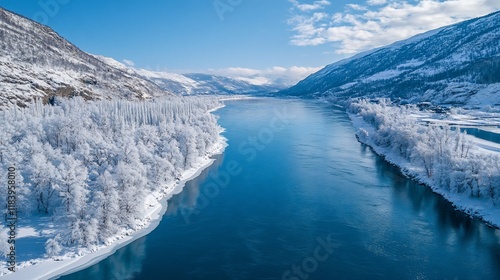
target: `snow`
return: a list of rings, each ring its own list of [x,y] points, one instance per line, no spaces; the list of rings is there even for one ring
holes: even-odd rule
[[[380,80],[385,80],[393,78],[401,74],[404,71],[396,70],[387,70],[385,71],[379,72],[365,79],[365,81],[370,82]]]
[[[195,88],[199,86],[199,83],[192,79],[180,74],[175,73],[163,72],[152,71],[143,69],[134,68],[134,71],[138,74],[147,78],[152,79],[164,79],[183,84],[187,88],[191,87]]]
[[[84,103],[79,99],[63,102],[57,106],[43,106],[39,103],[17,113],[15,122],[11,118],[11,111],[2,112],[6,122],[2,128],[6,133],[1,135],[0,143],[6,144],[11,148],[0,161],[2,168],[12,159],[10,153],[17,154],[19,161],[25,151],[10,143],[9,134],[16,130],[23,130],[23,136],[33,140],[38,130],[44,128],[35,123],[55,120],[63,113],[57,107],[65,108],[68,119],[81,113],[93,115],[94,121],[99,119],[98,114],[102,112],[101,120],[106,122],[104,115],[120,114],[120,110],[128,114],[118,117],[122,121],[135,123],[135,136],[142,142],[136,143],[141,160],[134,156],[134,149],[122,148],[131,152],[123,155],[131,165],[134,161],[142,160],[142,164],[148,167],[150,173],[138,174],[136,183],[130,189],[147,189],[138,200],[136,195],[130,200],[125,199],[128,192],[126,187],[121,185],[98,187],[104,182],[123,182],[128,185],[127,175],[121,175],[122,159],[115,168],[108,166],[106,171],[95,179],[74,179],[66,176],[70,174],[75,178],[81,175],[86,176],[82,171],[92,168],[92,160],[83,168],[72,167],[71,156],[79,157],[77,152],[66,151],[70,154],[62,155],[57,151],[59,165],[54,169],[53,163],[41,161],[45,166],[35,170],[45,170],[41,175],[54,180],[58,176],[63,179],[62,184],[73,184],[71,195],[64,195],[65,188],[56,189],[56,195],[64,203],[54,204],[60,210],[44,215],[34,213],[31,217],[26,210],[19,216],[18,233],[16,240],[23,252],[17,252],[18,262],[18,272],[10,275],[5,266],[0,267],[0,275],[5,274],[1,279],[48,279],[66,272],[86,267],[102,259],[119,248],[148,233],[156,227],[167,207],[167,200],[173,195],[181,191],[186,181],[195,177],[213,162],[211,156],[222,153],[226,145],[226,140],[220,135],[221,129],[216,123],[216,118],[208,113],[224,106],[216,97],[196,97],[182,98],[176,97],[143,104],[123,101],[105,101]],[[86,215],[100,215],[101,192],[112,194],[113,188],[120,189],[120,208],[129,201],[138,201],[144,208],[126,215],[135,217],[127,225],[119,221],[109,227],[124,226],[109,234],[102,233],[102,242],[82,243],[78,240],[79,233],[72,229],[68,232],[68,227],[72,222],[66,217],[77,208],[85,209]],[[169,118],[178,121],[171,130],[167,127],[159,128],[168,132],[160,137],[177,137],[180,142],[169,141],[168,152],[156,156],[171,157],[172,170],[162,170],[168,180],[157,176],[151,163],[161,163],[158,159],[148,158],[148,149],[164,145],[166,141],[154,138],[156,134],[152,124],[156,123],[155,114],[164,115],[165,111],[159,113],[160,107],[172,112],[171,116],[165,116],[164,121],[158,125],[168,126]],[[30,187],[37,175],[31,172],[29,167],[24,167],[19,178],[31,178],[19,184],[18,190],[29,198],[30,192],[38,191],[44,185],[40,184],[33,188]],[[102,148],[114,150],[111,146],[98,146],[106,144],[100,140],[101,132],[96,131],[92,136],[96,143],[90,143],[82,134],[70,133],[85,144],[92,144],[94,152],[103,153]],[[66,246],[61,255],[57,253],[51,258],[46,255],[44,244],[48,240],[57,246],[61,244]],[[44,157],[40,152],[45,153],[51,144],[46,143],[45,149],[29,155],[35,165]],[[58,234],[66,236],[74,236],[76,243],[59,243],[65,237],[58,239]],[[86,117],[79,116],[81,132],[89,129]],[[109,216],[120,209],[112,210],[112,201],[109,199],[104,201]],[[19,195],[19,201],[23,199],[22,208],[28,208],[29,201],[35,204],[35,213],[37,200],[27,200]],[[185,158],[179,158],[175,153],[176,146],[187,153]],[[80,198],[90,191],[92,192],[93,201],[86,201]],[[30,126],[37,127],[26,130],[19,124],[24,123],[26,117]],[[134,169],[123,170],[127,173],[137,172],[138,166],[129,165]],[[144,112],[150,109],[149,116],[145,125]],[[71,207],[67,211],[64,198],[71,202]],[[93,180],[92,187],[79,184]],[[65,165],[71,170],[80,172],[72,173],[65,172]],[[51,130],[46,130],[48,138],[52,132],[62,136]],[[0,153],[5,152],[4,145],[0,145]],[[95,170],[89,175],[94,176],[101,171]],[[69,124],[62,124],[61,127],[70,128]],[[106,224],[99,229],[107,230]],[[91,217],[87,229],[91,228]],[[196,136],[196,130],[203,134]],[[53,173],[58,169],[61,175]],[[85,202],[89,205],[78,205]],[[124,138],[123,142],[131,141]],[[105,175],[109,171],[112,175]],[[92,238],[89,234],[86,239]],[[191,142],[199,140],[204,142]],[[163,180],[158,182],[155,178]]]
[[[38,237],[39,235],[39,234],[35,228],[28,226],[26,227],[19,228],[19,230],[16,237],[17,238],[19,239],[29,237]]]
[[[354,86],[359,82],[353,82],[345,84],[339,87],[342,88],[340,89],[344,90],[348,89],[353,86]]]
[[[358,141],[368,145],[377,153],[393,164],[399,166],[404,174],[426,185],[452,203],[455,208],[471,216],[482,220],[492,226],[500,228],[500,208],[498,204],[500,197],[498,193],[500,189],[500,179],[499,165],[500,145],[470,136],[461,139],[456,133],[450,132],[446,134],[447,129],[427,127],[417,119],[418,113],[411,109],[408,110],[411,114],[403,109],[361,101],[349,109],[349,116],[357,131]],[[435,139],[442,139],[446,136],[459,141],[450,145],[450,152],[453,153],[453,146],[463,144],[467,147],[467,155],[457,158],[449,157],[444,150],[444,156],[438,159],[441,163],[430,167],[433,174],[429,177],[426,172],[428,168],[425,160],[438,158],[440,144]],[[488,185],[492,193],[482,185],[476,186],[474,190],[469,190],[476,181]],[[468,164],[477,166],[475,170],[468,170]],[[452,167],[446,166],[447,161],[451,161]],[[422,143],[426,139],[430,139],[430,143]],[[409,144],[405,141],[417,141]],[[467,144],[467,139],[474,141]],[[447,179],[448,185],[443,184]],[[427,157],[422,160],[418,157]],[[410,145],[405,149],[405,145]]]
[[[468,136],[481,150],[481,152],[486,153],[500,154],[500,144],[485,140],[478,138],[474,136],[468,135]]]
[[[491,112],[491,113],[479,111],[480,110],[463,110],[460,112],[445,114],[436,114],[432,112],[428,111],[421,111],[420,113],[411,115],[418,120],[422,122],[437,124],[444,124],[463,127],[472,127],[479,128],[482,130],[487,130],[492,132],[499,131],[500,123],[500,113]]]
[[[482,130],[494,133],[500,134],[500,126],[498,127],[483,127],[481,128]]]
[[[117,61],[111,58],[100,55],[97,55],[89,54],[111,66],[115,67],[115,68],[123,71],[126,72],[130,71],[129,67],[124,64]]]
[[[207,157],[208,158],[199,158],[196,167],[185,171],[182,176],[180,181],[165,194],[163,198],[159,201],[151,195],[148,200],[149,207],[144,215],[151,221],[146,227],[127,236],[121,236],[111,244],[107,246],[103,246],[94,252],[73,258],[64,258],[59,260],[47,259],[39,263],[19,269],[17,272],[5,275],[0,278],[7,280],[11,279],[15,280],[22,279],[52,279],[64,275],[70,274],[93,265],[111,255],[119,249],[148,234],[158,226],[168,206],[167,202],[172,196],[181,192],[186,182],[196,178],[201,172],[212,164],[214,160]],[[212,155],[221,154],[225,147],[225,142],[221,141],[212,151]]]
[[[469,104],[472,105],[485,106],[500,105],[500,83],[496,83],[487,86],[471,97]]]
[[[396,49],[409,44],[420,42],[427,38],[434,36],[447,28],[453,28],[453,25],[452,25],[448,27],[442,27],[432,30],[419,34],[413,36],[407,39],[396,42],[388,46],[388,48],[392,48]]]
[[[397,69],[404,68],[415,68],[425,63],[424,61],[415,59],[411,59],[413,60],[406,61],[405,63],[401,64],[396,67]]]

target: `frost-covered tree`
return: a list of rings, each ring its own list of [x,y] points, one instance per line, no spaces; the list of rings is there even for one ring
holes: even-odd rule
[[[418,109],[412,106],[399,107],[391,105],[389,100],[382,100],[376,104],[365,100],[357,100],[350,105],[349,111],[362,117],[364,122],[372,126],[375,132],[370,135],[365,129],[359,130],[358,134],[360,141],[368,142],[390,151],[390,155],[411,163],[417,167],[417,175],[422,178],[426,178],[438,187],[454,193],[460,193],[469,196],[488,199],[495,205],[500,205],[500,157],[496,155],[477,152],[477,148],[469,137],[458,128],[453,128],[446,125],[430,125],[418,122],[410,115],[418,113]]]
[[[61,244],[60,243],[60,239],[61,239],[60,235],[56,235],[55,237],[50,239],[45,243],[45,247],[46,253],[49,257],[53,257],[58,255],[62,250],[63,248]]]
[[[4,225],[0,226],[0,255],[3,256],[7,255],[10,251],[10,245],[8,242],[8,229],[7,229],[2,226]]]
[[[78,98],[67,100],[56,98],[51,105],[43,105],[39,100],[26,108],[14,108],[0,112],[0,165],[2,171],[13,165],[18,167],[16,176],[20,200],[23,206],[20,215],[32,214],[51,217],[66,230],[45,244],[48,255],[53,256],[58,254],[64,246],[92,247],[100,243],[105,243],[116,234],[124,230],[135,229],[144,223],[145,198],[150,194],[164,192],[166,187],[174,183],[184,171],[192,167],[199,156],[206,156],[209,149],[221,140],[219,134],[221,130],[215,117],[207,112],[221,105],[218,99],[213,97],[169,97],[152,101],[137,102],[117,100],[88,101]],[[0,200],[5,200],[6,192],[0,189]]]
[[[102,242],[106,242],[106,239],[120,230],[120,198],[118,190],[118,184],[113,176],[107,171],[106,171],[98,177],[95,183],[95,189],[94,200],[95,212],[98,224],[99,234],[99,238]]]
[[[67,155],[63,155],[61,161],[61,162],[57,168],[59,175],[60,182],[58,182],[59,189],[59,193],[65,212],[69,215],[75,215],[85,210],[89,192],[87,184],[87,169],[77,160]]]
[[[57,184],[60,180],[60,175],[57,169],[47,158],[44,154],[40,153],[41,154],[33,154],[31,163],[26,168],[30,175],[30,182],[33,187],[33,194],[36,200],[36,207],[40,213],[51,214],[54,209],[54,205],[56,202],[57,192],[59,188]]]

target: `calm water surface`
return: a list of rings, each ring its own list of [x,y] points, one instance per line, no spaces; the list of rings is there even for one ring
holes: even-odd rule
[[[465,131],[469,134],[481,139],[500,144],[500,134],[488,131],[483,130],[479,128],[461,128],[461,132]]]
[[[492,229],[457,212],[448,203],[428,189],[407,179],[396,169],[356,141],[350,121],[343,111],[327,104],[311,101],[267,99],[226,102],[228,106],[218,111],[229,145],[223,156],[217,157],[217,161],[199,177],[188,183],[183,191],[170,200],[167,212],[159,226],[149,235],[132,243],[101,262],[85,270],[62,278],[66,280],[73,279],[308,279],[500,279],[500,231]]]

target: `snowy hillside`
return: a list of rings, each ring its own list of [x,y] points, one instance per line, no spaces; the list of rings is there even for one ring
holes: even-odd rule
[[[500,11],[492,14],[428,32],[394,44],[367,52],[330,65],[281,93],[288,95],[310,97],[325,97],[339,100],[348,97],[360,97],[358,96],[401,98],[414,102],[427,101],[438,103],[480,105],[485,104],[500,105],[500,95],[498,90],[500,81],[500,25]]]
[[[114,67],[109,65],[82,51],[49,28],[23,17],[0,8],[0,106],[16,103],[22,105],[36,97],[47,101],[50,96],[81,96],[87,99],[98,99],[116,97],[131,99],[165,95],[164,91],[154,84],[132,73],[126,73]]]
[[[138,75],[154,83],[164,90],[170,92],[183,95],[196,94],[253,94],[275,92],[287,88],[284,84],[270,80],[262,76],[257,76],[253,78],[242,77],[236,78],[214,75],[197,73],[185,74],[181,74],[157,71],[153,71],[129,67],[122,63],[108,57],[100,56],[95,57],[112,66],[128,73]]]

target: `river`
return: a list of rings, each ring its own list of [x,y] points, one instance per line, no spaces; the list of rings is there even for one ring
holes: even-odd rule
[[[500,232],[455,210],[450,204],[427,188],[403,176],[399,171],[356,140],[354,129],[344,111],[329,104],[316,101],[263,98],[240,101],[228,101],[226,107],[216,112],[229,144],[224,154],[218,157],[213,165],[187,184],[183,191],[170,200],[167,212],[158,227],[148,235],[119,250],[108,258],[89,268],[61,278],[65,280],[88,279],[332,279],[500,279]]]

